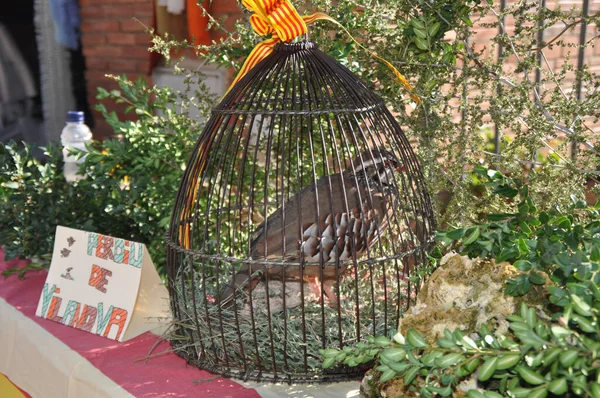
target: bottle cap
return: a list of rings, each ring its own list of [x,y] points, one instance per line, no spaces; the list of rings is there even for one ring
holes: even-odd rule
[[[66,122],[84,122],[85,118],[84,117],[84,113],[80,111],[68,111],[67,114],[66,118]]]

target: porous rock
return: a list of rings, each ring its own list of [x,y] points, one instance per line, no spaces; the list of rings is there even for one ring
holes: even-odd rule
[[[530,292],[522,297],[504,296],[506,280],[519,276],[519,271],[507,262],[497,263],[493,260],[473,259],[450,252],[440,262],[440,266],[425,283],[418,295],[416,304],[410,308],[401,321],[399,329],[404,336],[412,327],[417,330],[432,344],[443,335],[444,328],[452,331],[458,329],[468,332],[475,332],[484,323],[499,336],[509,333],[507,316],[517,312],[522,302],[536,309],[539,317],[548,320],[549,293],[545,285],[532,285]],[[398,376],[384,383],[378,383],[380,373],[372,369],[366,375],[361,386],[361,395],[368,398],[418,397],[418,393],[404,389],[403,378]],[[468,390],[477,388],[477,379],[473,376],[459,383],[451,397],[460,398],[465,397]],[[418,377],[415,381],[417,392],[424,381]],[[546,274],[537,272],[546,279],[546,285],[552,283]]]
[[[497,263],[493,260],[473,259],[450,252],[440,262],[440,266],[425,283],[418,295],[416,304],[407,312],[401,321],[399,331],[405,335],[409,329],[413,328],[417,330],[431,343],[443,336],[444,329],[470,331],[477,331],[480,326],[485,324],[499,336],[508,333],[508,322],[505,318],[517,311],[522,301],[535,308],[543,319],[548,305],[548,292],[544,285],[534,285],[528,294],[520,298],[504,295],[506,280],[518,276],[520,271],[507,262]],[[543,276],[549,283],[549,279],[544,273]]]

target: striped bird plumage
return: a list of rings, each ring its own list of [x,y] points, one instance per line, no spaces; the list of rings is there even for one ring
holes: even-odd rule
[[[378,241],[387,228],[392,214],[393,200],[397,191],[393,173],[404,168],[395,156],[387,151],[373,149],[360,154],[344,172],[322,177],[314,184],[303,189],[286,202],[257,227],[252,237],[250,247],[252,260],[272,260],[276,259],[299,260],[306,266],[287,266],[284,273],[281,265],[259,264],[245,264],[234,276],[231,283],[222,290],[219,298],[221,302],[229,301],[235,289],[245,286],[253,275],[267,274],[269,279],[279,279],[298,280],[301,276],[308,282],[315,283],[314,278],[323,277],[324,283],[334,283],[337,274],[335,264],[338,259],[340,264],[362,256]],[[335,300],[331,292],[325,291],[331,301]],[[321,270],[320,263],[327,265]]]

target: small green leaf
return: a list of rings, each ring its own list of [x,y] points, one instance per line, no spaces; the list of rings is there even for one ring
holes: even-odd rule
[[[439,357],[443,356],[443,353],[439,351],[433,351],[421,356],[420,361],[423,364],[427,366],[433,366],[435,359],[439,358]]]
[[[571,335],[572,333],[571,331],[560,326],[552,326],[551,329],[552,333],[555,337],[560,338],[566,337]]]
[[[561,395],[565,394],[568,390],[568,386],[567,383],[566,378],[562,378],[551,381],[548,385],[548,391],[556,395]]]
[[[464,359],[463,355],[459,353],[451,353],[449,354],[443,356],[443,357],[435,359],[434,364],[438,367],[443,368],[447,368],[455,365],[459,362]]]
[[[497,366],[497,370],[503,370],[508,369],[513,367],[520,362],[521,358],[521,354],[506,354],[498,357]]]
[[[397,372],[402,372],[411,365],[405,362],[388,362],[387,366],[391,369]]]
[[[382,347],[386,347],[390,345],[391,345],[391,340],[388,338],[384,336],[378,336],[374,339],[374,343],[379,346]]]
[[[464,236],[465,230],[461,228],[459,228],[447,232],[446,235],[447,238],[452,240],[456,240],[460,239]]]
[[[335,356],[335,360],[338,361],[344,361],[344,358],[345,360],[347,354],[344,352],[342,351],[338,353],[339,354]]]
[[[422,348],[427,346],[427,344],[425,340],[421,334],[416,330],[414,329],[410,329],[407,334],[407,340],[410,345],[416,348]]]
[[[481,381],[485,381],[492,377],[497,368],[497,365],[498,357],[489,357],[483,364],[480,369],[478,373],[478,380]]]
[[[505,213],[499,214],[495,214],[491,213],[486,215],[486,218],[491,221],[500,221],[505,220],[511,218],[515,216],[514,214],[503,214]]]
[[[485,398],[484,394],[474,389],[472,389],[467,392],[467,398]]]
[[[531,283],[537,285],[541,285],[545,284],[546,281],[543,276],[542,276],[534,271],[531,271],[529,274],[529,278],[528,278]]]
[[[407,386],[411,384],[414,380],[416,378],[417,374],[420,369],[420,367],[411,367],[404,375],[404,385]]]
[[[424,30],[425,28],[425,26],[422,21],[417,18],[414,18],[410,21],[413,26],[413,27],[418,28]]]
[[[571,300],[573,305],[573,309],[578,313],[583,316],[591,316],[592,314],[590,305],[588,304],[580,297],[578,295],[572,294],[571,296]]]
[[[531,330],[523,332],[515,332],[515,335],[525,344],[530,345],[537,349],[541,349],[547,342],[536,334],[536,333]]]
[[[404,336],[399,332],[398,332],[393,336],[393,340],[397,343],[403,345],[406,343],[405,340]]]
[[[547,390],[547,386],[544,385],[536,388],[531,391],[530,398],[543,398],[547,397],[548,393]]]
[[[437,394],[443,397],[447,397],[451,395],[453,390],[450,386],[443,387],[439,387],[427,386],[427,390],[428,390],[433,393]]]
[[[594,262],[600,262],[600,245],[596,244],[592,244],[590,256],[590,260]]]
[[[530,210],[528,205],[526,204],[528,203],[522,203],[518,206],[518,210],[520,214],[525,214],[529,213]]]
[[[592,382],[591,384],[590,382],[590,393],[592,397],[593,398],[600,398],[600,383],[596,382]]]
[[[529,308],[528,307],[526,316],[525,318],[526,322],[531,328],[535,328],[535,327],[537,324],[537,316],[534,308]]]
[[[463,344],[465,347],[470,349],[477,350],[478,348],[477,344],[468,336],[464,336],[461,340]]]
[[[474,370],[478,368],[481,361],[479,357],[473,357],[464,364],[463,367],[467,370],[469,374],[473,372]]]
[[[525,302],[522,302],[520,308],[520,315],[526,323],[527,319],[528,313],[529,308]]]
[[[560,364],[567,368],[573,365],[579,354],[577,350],[573,349],[569,349],[567,350],[562,352],[559,357]]]
[[[426,39],[427,35],[426,31],[425,30],[420,28],[414,27],[413,30],[416,36],[423,39]]]
[[[495,194],[498,194],[509,198],[513,198],[519,193],[518,190],[508,185],[499,185],[494,191]]]
[[[548,289],[552,295],[557,297],[561,298],[566,296],[566,292],[561,288],[556,286],[548,286]]]
[[[439,30],[441,26],[441,24],[440,22],[436,22],[430,26],[428,32],[430,37],[432,37],[436,35]]]
[[[469,233],[469,230],[467,230],[468,236],[466,234],[466,238],[463,242],[463,245],[467,246],[468,245],[476,241],[480,234],[480,229],[481,228],[477,227]]]
[[[386,348],[382,351],[380,355],[388,360],[396,362],[402,360],[406,356],[406,352],[404,349],[392,347],[390,348]]]
[[[331,357],[327,358],[323,361],[322,368],[325,369],[329,368],[336,360],[335,357]]]
[[[382,383],[384,383],[389,380],[396,376],[397,373],[393,370],[391,369],[389,369],[382,373],[382,374],[379,380]]]
[[[592,333],[596,331],[596,329],[593,324],[592,322],[591,322],[587,319],[579,315],[574,314],[572,318],[578,325],[580,329],[584,332],[588,333]]]
[[[509,315],[505,318],[511,322],[523,322],[524,320],[521,316],[512,314],[514,315]]]
[[[545,366],[550,366],[559,356],[562,350],[560,347],[554,347],[545,351],[544,354],[543,362]]]
[[[444,335],[446,339],[453,341],[455,341],[454,335],[453,334],[449,329],[445,328],[444,331]]]
[[[442,348],[451,348],[456,346],[456,344],[451,340],[449,340],[445,338],[441,338],[436,341],[437,345]]]
[[[385,365],[380,365],[375,368],[378,371],[383,373],[384,372],[390,369],[389,366]]]
[[[429,48],[428,44],[426,40],[421,38],[417,36],[414,41],[417,47],[422,50],[426,50]]]
[[[489,390],[484,392],[484,397],[487,398],[503,398],[503,395],[497,393],[493,391],[489,391]]]
[[[520,227],[522,232],[526,234],[527,236],[531,235],[532,231],[530,227],[527,222],[524,221],[520,221],[519,223],[519,227]]]
[[[525,255],[530,252],[530,249],[525,239],[521,238],[519,238],[517,242],[517,244],[520,255]]]
[[[329,358],[337,356],[340,351],[338,349],[332,348],[327,348],[329,349],[321,350],[320,351],[321,355],[326,358]]]
[[[518,374],[520,375],[522,379],[526,381],[528,383],[534,385],[539,385],[545,382],[545,378],[538,373],[524,366],[518,366],[516,369]]]
[[[525,323],[521,322],[512,322],[511,324],[510,322],[509,328],[513,330],[515,332],[523,332],[528,331],[531,329],[529,325]]]
[[[526,398],[530,396],[532,390],[526,388],[516,387],[508,390],[512,393],[512,397],[519,398]]]
[[[564,229],[570,229],[571,227],[571,222],[568,217],[565,216],[561,216],[552,221],[552,225],[556,225]]]
[[[588,281],[587,288],[591,291],[594,298],[595,299],[599,301],[600,301],[600,288],[592,281]]]
[[[530,261],[526,260],[517,260],[513,265],[515,266],[514,267],[521,271],[525,272],[530,270],[532,267],[532,265]]]

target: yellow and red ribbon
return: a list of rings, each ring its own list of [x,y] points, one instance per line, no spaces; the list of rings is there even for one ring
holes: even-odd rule
[[[318,12],[307,16],[300,16],[289,0],[242,0],[242,4],[254,13],[250,18],[250,23],[258,35],[265,36],[271,33],[271,37],[257,44],[246,59],[240,71],[232,83],[229,90],[255,66],[272,52],[275,45],[280,42],[289,42],[297,37],[307,33],[307,26],[317,20],[325,20],[330,21],[342,28],[357,45],[382,62],[389,68],[409,92],[416,103],[420,103],[420,100],[407,80],[391,63],[366,48],[355,39],[345,27],[336,20],[326,14]]]

